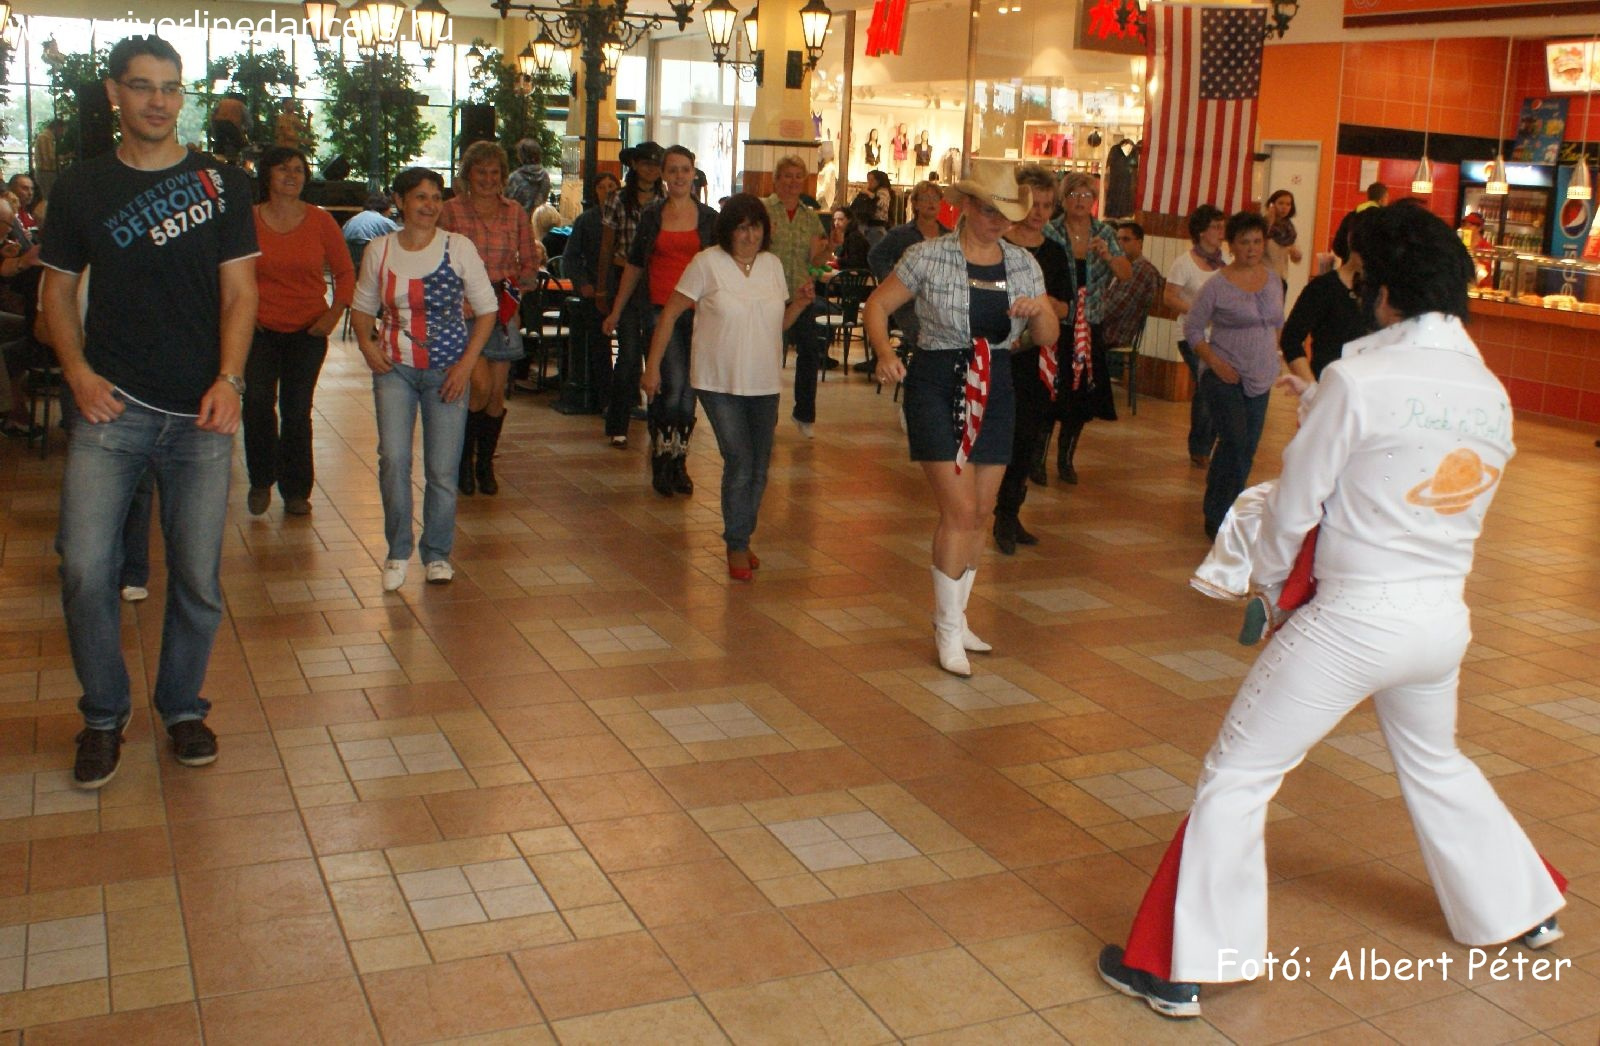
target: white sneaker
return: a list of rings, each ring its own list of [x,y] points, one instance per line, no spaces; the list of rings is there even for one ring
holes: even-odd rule
[[[813,423],[803,421],[796,419],[792,419],[800,435],[804,438],[809,440],[814,438]]]
[[[392,592],[401,588],[405,582],[408,566],[408,560],[386,560],[382,572],[382,579],[383,591]]]
[[[149,593],[147,587],[130,585],[121,587],[121,600],[132,603],[143,601],[148,598]]]
[[[446,584],[452,581],[454,576],[454,569],[448,561],[438,560],[426,564],[426,580],[428,584]]]

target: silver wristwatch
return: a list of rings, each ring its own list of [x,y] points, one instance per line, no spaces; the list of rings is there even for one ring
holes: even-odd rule
[[[245,381],[241,376],[227,373],[219,373],[216,380],[225,382],[232,386],[235,391],[241,399],[245,396],[246,387]]]

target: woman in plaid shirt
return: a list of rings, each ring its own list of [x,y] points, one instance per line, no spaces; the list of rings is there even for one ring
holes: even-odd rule
[[[479,141],[468,147],[461,162],[460,179],[466,190],[445,203],[439,221],[440,228],[461,234],[474,244],[497,291],[498,313],[494,329],[472,373],[467,427],[458,474],[459,492],[470,496],[477,489],[490,496],[499,490],[492,465],[505,415],[504,395],[512,363],[524,358],[518,304],[522,290],[532,287],[546,255],[532,234],[527,214],[518,203],[503,194],[509,165],[504,150],[494,141]]]

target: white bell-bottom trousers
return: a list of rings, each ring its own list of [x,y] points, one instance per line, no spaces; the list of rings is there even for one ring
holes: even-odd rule
[[[1288,772],[1363,699],[1371,694],[1428,871],[1453,937],[1467,946],[1503,943],[1536,925],[1564,905],[1551,873],[1479,769],[1456,746],[1458,670],[1471,635],[1460,582],[1359,585],[1324,581],[1315,599],[1292,615],[1249,672],[1209,753],[1182,842],[1172,928],[1171,979],[1190,983],[1240,980],[1240,966],[1219,964],[1219,955],[1237,963],[1264,960],[1267,950],[1267,872],[1263,832],[1268,804]]]

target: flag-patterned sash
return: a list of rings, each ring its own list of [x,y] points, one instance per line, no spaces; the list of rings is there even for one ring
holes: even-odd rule
[[[1076,306],[1074,312],[1072,372],[1072,390],[1077,391],[1087,383],[1092,383],[1092,373],[1090,369],[1092,342],[1090,327],[1087,317],[1087,286],[1079,286],[1077,293]]]
[[[966,353],[959,353],[957,367],[964,371],[955,404],[956,428],[959,438],[959,444],[955,460],[955,471],[959,474],[978,440],[989,395],[991,371],[991,346],[986,338],[976,338],[969,360]]]
[[[1039,354],[1038,375],[1048,392],[1049,397],[1053,402],[1057,396],[1057,384],[1059,379],[1058,346],[1057,342],[1039,347]]]

